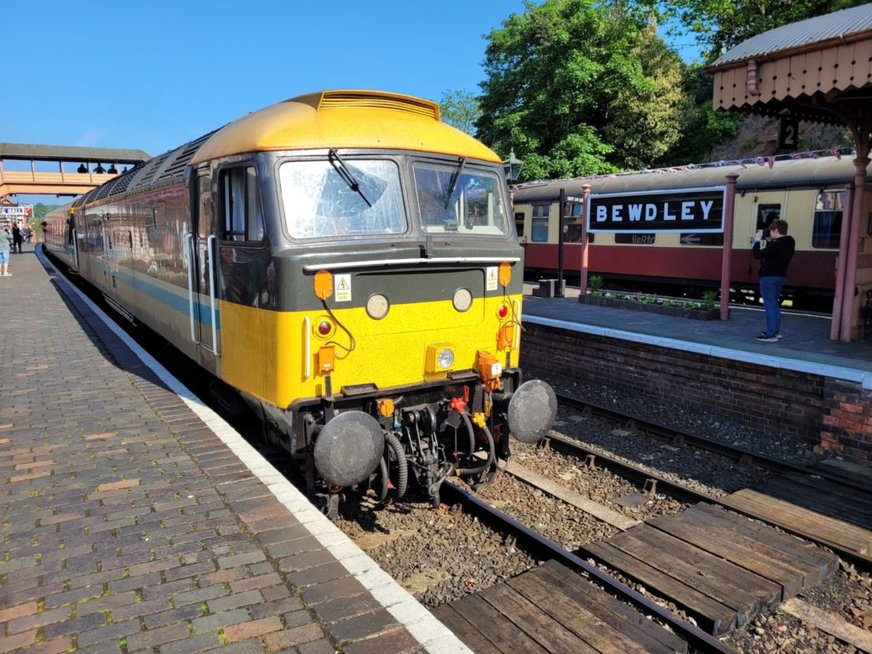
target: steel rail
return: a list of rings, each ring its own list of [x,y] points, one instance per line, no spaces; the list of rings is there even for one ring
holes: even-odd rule
[[[577,410],[586,411],[623,423],[631,422],[631,427],[651,433],[666,440],[682,444],[686,444],[719,454],[744,464],[760,466],[778,472],[792,472],[817,476],[850,487],[868,492],[868,486],[860,481],[843,476],[838,473],[793,463],[744,448],[731,445],[652,421],[627,412],[611,409],[564,393],[556,392],[558,401]]]
[[[678,500],[693,502],[703,501],[715,504],[782,529],[800,537],[831,549],[843,559],[865,567],[869,567],[872,557],[850,550],[836,542],[818,534],[772,522],[769,518],[734,504],[728,497],[718,497],[687,487],[682,484],[630,463],[617,459],[603,450],[586,446],[575,440],[552,433],[544,440],[544,444],[559,452],[587,459],[588,466],[598,464],[614,473],[643,485],[648,493],[662,490]],[[793,464],[714,441],[640,419],[637,423],[643,429],[659,435],[673,433],[693,445],[739,460],[746,454],[751,462],[756,462],[777,472],[792,472],[820,477],[849,488],[868,493],[868,487],[855,480],[847,480],[839,475],[804,466]],[[637,419],[623,413],[602,407],[565,395],[557,394],[559,400],[576,408],[587,409],[618,419]]]

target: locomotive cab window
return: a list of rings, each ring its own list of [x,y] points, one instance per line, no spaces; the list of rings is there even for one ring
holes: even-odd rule
[[[843,210],[845,199],[845,191],[831,190],[818,192],[815,205],[812,236],[812,248],[838,248],[842,224]]]
[[[332,151],[326,160],[287,161],[281,164],[279,171],[282,204],[288,232],[293,238],[329,238],[348,235],[355,236],[400,234],[406,232],[407,225],[397,165],[392,160],[378,159],[357,159]]]
[[[257,174],[253,166],[224,169],[220,174],[220,189],[223,206],[223,226],[222,240],[236,242],[258,242],[262,240],[264,231],[262,212],[257,183]]]
[[[455,164],[417,163],[414,167],[415,188],[422,227],[427,232],[453,232],[476,235],[504,235],[508,233],[508,212],[504,205],[500,179],[494,172],[467,168],[463,159]]]

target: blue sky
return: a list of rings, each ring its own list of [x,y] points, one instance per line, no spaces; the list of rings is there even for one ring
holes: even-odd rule
[[[33,0],[7,3],[2,10],[5,36],[5,84],[0,106],[0,142],[133,148],[157,155],[217,128],[245,114],[290,97],[324,88],[365,88],[405,93],[438,101],[445,90],[479,92],[487,35],[512,14],[524,11],[523,0],[442,0],[436,3],[393,0],[353,1],[193,0],[105,1]],[[20,201],[56,203],[54,197],[21,196]]]

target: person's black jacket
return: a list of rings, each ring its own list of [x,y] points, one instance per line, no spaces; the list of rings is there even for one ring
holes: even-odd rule
[[[795,241],[793,237],[788,235],[767,241],[765,248],[758,242],[754,243],[752,251],[754,258],[760,260],[761,264],[759,273],[761,277],[770,276],[786,276],[789,263],[795,251]]]

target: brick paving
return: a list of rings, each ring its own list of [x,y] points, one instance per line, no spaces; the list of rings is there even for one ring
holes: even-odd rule
[[[216,434],[215,423],[144,363],[83,301],[32,252],[12,255],[11,277],[0,279],[2,340],[0,347],[0,652],[186,653],[219,651],[228,654],[295,652],[302,654],[385,654],[466,651],[462,644],[330,524],[245,444]]]

